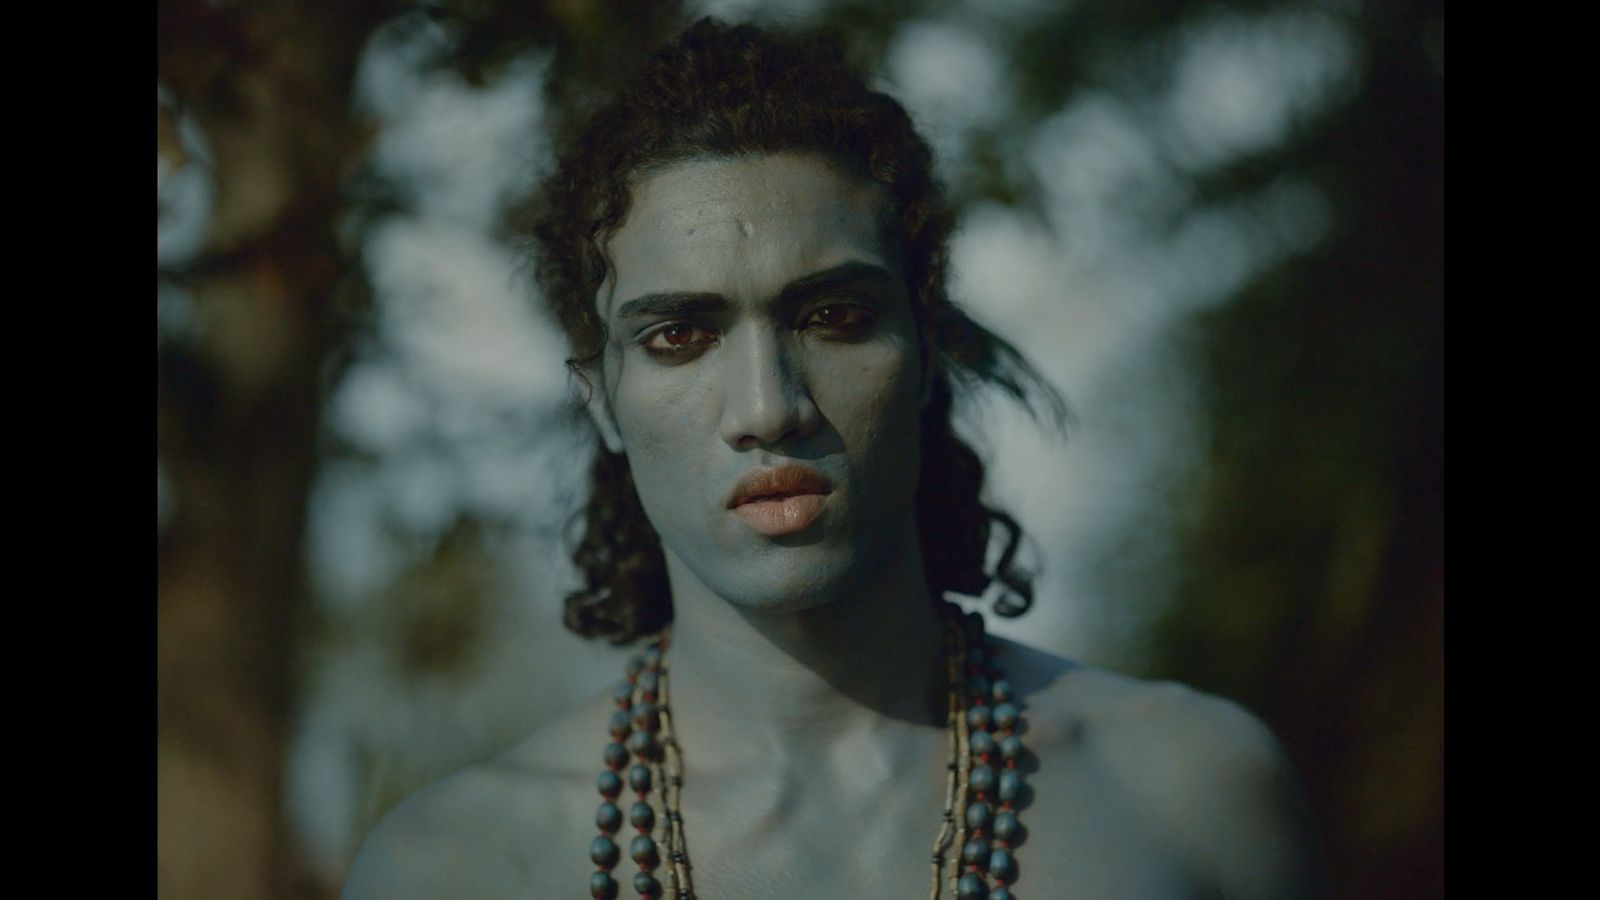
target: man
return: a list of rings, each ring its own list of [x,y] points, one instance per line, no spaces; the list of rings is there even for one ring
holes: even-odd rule
[[[1268,898],[1314,896],[1320,891],[1312,830],[1292,772],[1268,730],[1237,706],[1173,684],[1149,685],[1057,658],[951,624],[945,592],[980,595],[994,582],[1002,615],[1025,611],[1032,591],[1009,561],[1019,536],[1012,521],[979,502],[983,466],[950,429],[952,383],[989,381],[1021,398],[1042,388],[1006,343],[966,319],[944,293],[949,218],[932,177],[929,152],[896,102],[868,89],[828,43],[706,21],[663,48],[619,97],[593,115],[547,182],[538,234],[540,285],[567,332],[599,440],[586,534],[574,554],[586,586],[568,600],[567,625],[582,634],[631,641],[670,626],[670,638],[630,680],[550,723],[499,759],[463,772],[403,802],[369,838],[348,879],[345,897],[509,897],[653,895],[672,885],[706,898],[979,896]],[[631,846],[640,870],[618,862],[622,771],[646,808]],[[996,570],[984,569],[992,522],[1009,532]]]

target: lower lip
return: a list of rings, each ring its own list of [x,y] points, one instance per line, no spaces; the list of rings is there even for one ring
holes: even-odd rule
[[[794,534],[803,531],[814,523],[821,514],[827,495],[817,494],[804,494],[777,499],[748,502],[734,508],[733,512],[747,527],[764,536],[773,537]]]

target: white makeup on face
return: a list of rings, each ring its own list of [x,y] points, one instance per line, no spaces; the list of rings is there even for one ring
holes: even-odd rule
[[[829,601],[916,537],[913,503],[918,471],[922,383],[917,333],[896,248],[879,227],[883,200],[877,188],[810,155],[687,160],[638,183],[627,218],[606,247],[613,273],[596,300],[610,331],[603,374],[608,416],[629,462],[644,507],[662,540],[674,578],[691,577],[725,600],[752,607],[797,609]]]

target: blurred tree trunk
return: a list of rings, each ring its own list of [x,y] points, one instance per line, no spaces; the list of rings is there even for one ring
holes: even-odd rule
[[[318,371],[336,333],[332,312],[344,265],[334,232],[338,180],[359,142],[347,111],[356,53],[381,12],[376,5],[264,3],[230,5],[180,0],[158,5],[158,82],[174,98],[176,109],[158,108],[158,154],[174,165],[205,165],[177,145],[176,115],[192,116],[209,146],[215,192],[203,247],[180,269],[158,272],[158,282],[187,292],[197,325],[185,340],[158,340],[158,455],[172,487],[172,517],[158,529],[158,895],[173,898],[266,898],[290,894],[292,863],[280,812],[280,770],[289,699],[289,641],[294,614],[302,597],[301,535],[319,418]]]

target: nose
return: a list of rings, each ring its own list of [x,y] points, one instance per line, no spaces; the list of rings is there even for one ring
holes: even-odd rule
[[[721,429],[723,439],[737,451],[777,446],[805,438],[816,430],[821,417],[784,341],[774,328],[752,324],[724,337],[725,352],[719,356],[725,367],[723,374],[725,391]]]

